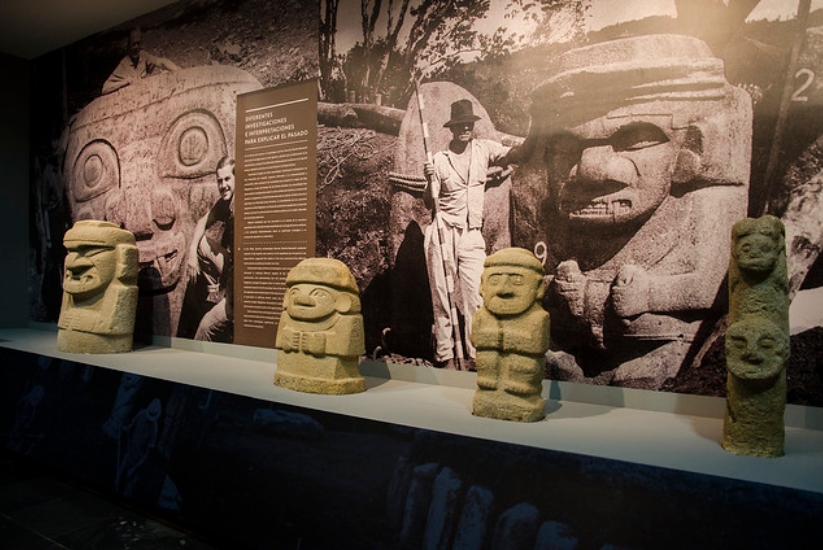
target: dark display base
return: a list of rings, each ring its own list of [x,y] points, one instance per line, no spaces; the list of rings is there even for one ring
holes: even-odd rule
[[[234,548],[381,548],[455,547],[468,541],[521,540],[524,547],[577,540],[577,548],[803,548],[806,540],[821,540],[823,503],[823,433],[812,428],[788,427],[786,458],[758,459],[730,455],[719,448],[719,419],[557,399],[551,393],[571,393],[577,388],[547,384],[547,419],[528,425],[471,416],[471,377],[460,373],[398,371],[390,366],[370,365],[365,370],[385,370],[392,378],[366,376],[367,392],[355,395],[319,396],[287,391],[270,383],[275,364],[158,347],[144,348],[126,356],[71,356],[48,349],[56,334],[40,331],[0,331],[0,445],[60,470],[217,539],[238,541]],[[431,385],[401,379],[431,377]],[[629,402],[646,394],[622,393]],[[819,411],[805,408],[808,420]]]

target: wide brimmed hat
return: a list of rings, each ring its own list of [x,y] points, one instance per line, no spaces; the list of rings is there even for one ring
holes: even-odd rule
[[[482,118],[473,114],[473,105],[471,101],[467,99],[464,99],[453,102],[451,105],[451,119],[442,126],[449,127],[461,124],[472,123]]]

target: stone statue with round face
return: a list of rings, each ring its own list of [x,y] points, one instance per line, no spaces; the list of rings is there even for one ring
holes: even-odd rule
[[[545,417],[545,401],[541,396],[546,361],[545,356],[549,346],[549,315],[542,307],[541,303],[545,290],[543,266],[531,252],[518,248],[507,248],[494,253],[485,260],[480,291],[484,304],[473,319],[472,342],[476,349],[477,387],[473,402],[473,415],[514,421],[533,422]]]
[[[65,233],[64,244],[67,251],[63,284],[63,300],[58,323],[58,348],[63,351],[78,353],[113,353],[131,351],[132,347],[138,292],[137,285],[138,263],[138,252],[133,234],[111,223],[99,221],[79,221]]]
[[[365,353],[365,336],[358,287],[349,269],[342,262],[329,258],[311,258],[302,261],[290,271],[287,277],[283,311],[278,328],[275,347],[279,350],[274,383],[279,386],[308,393],[337,394],[357,393],[365,390],[365,383],[358,369],[359,356]]]
[[[750,315],[731,325],[726,333],[727,387],[727,404],[723,430],[722,448],[735,454],[765,457],[777,457],[784,455],[784,414],[786,399],[786,378],[785,363],[788,358],[790,346],[788,334],[766,317]]]
[[[788,334],[789,328],[788,310],[789,306],[785,237],[785,228],[779,219],[769,214],[758,218],[745,218],[734,224],[732,232],[731,260],[729,266],[729,324],[733,324],[737,319],[749,315],[760,315],[769,318]]]

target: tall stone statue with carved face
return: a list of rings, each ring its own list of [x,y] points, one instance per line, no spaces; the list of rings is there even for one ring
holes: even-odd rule
[[[63,283],[63,300],[58,323],[58,348],[63,351],[78,353],[112,353],[132,351],[137,298],[138,251],[133,234],[111,223],[99,221],[79,221],[65,233],[64,244],[67,250]]]
[[[705,43],[687,36],[651,35],[606,42],[570,51],[560,57],[556,74],[534,89],[530,139],[533,149],[529,162],[523,165],[513,192],[514,243],[534,250],[545,261],[550,283],[547,304],[552,317],[552,338],[559,348],[574,355],[583,376],[623,386],[657,388],[677,373],[703,320],[707,318],[721,290],[728,263],[728,249],[717,244],[726,241],[733,222],[746,214],[751,150],[751,103],[747,94],[725,81],[722,61],[712,55]]]
[[[359,356],[365,353],[365,336],[358,287],[348,267],[340,261],[329,258],[311,258],[302,261],[289,272],[286,279],[287,288],[284,299],[284,309],[279,322],[275,347],[279,350],[274,383],[279,386],[308,393],[337,394],[357,393],[365,390],[365,382],[358,372]]]
[[[731,453],[767,457],[778,457],[784,454],[785,431],[783,418],[786,400],[786,374],[785,365],[790,353],[788,283],[784,225],[776,217],[767,215],[757,219],[747,218],[739,221],[733,225],[731,255],[729,267],[729,305],[728,328],[725,341],[727,370],[727,402],[723,432],[722,447]]]
[[[529,250],[517,248],[507,248],[494,253],[485,260],[480,291],[484,304],[473,319],[472,342],[476,348],[477,388],[473,401],[473,415],[507,420],[531,422],[545,417],[545,400],[541,396],[546,361],[545,356],[549,346],[549,315],[540,304],[545,291],[543,266]]]

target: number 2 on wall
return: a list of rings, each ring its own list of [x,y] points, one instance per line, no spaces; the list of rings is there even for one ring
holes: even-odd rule
[[[808,96],[803,94],[811,85],[815,76],[814,72],[809,69],[803,68],[797,71],[794,76],[797,79],[804,77],[806,78],[794,92],[791,97],[791,101],[804,102],[808,101]]]

